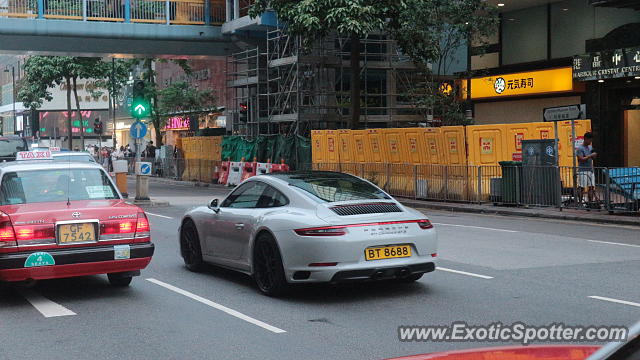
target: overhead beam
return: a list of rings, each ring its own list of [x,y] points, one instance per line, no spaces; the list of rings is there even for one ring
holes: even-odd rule
[[[165,25],[161,24],[115,23],[91,22],[67,20],[21,19],[3,19],[0,23],[0,52],[26,54],[71,55],[78,56],[164,57],[202,57],[226,55],[234,51],[230,39],[222,34],[219,26]]]

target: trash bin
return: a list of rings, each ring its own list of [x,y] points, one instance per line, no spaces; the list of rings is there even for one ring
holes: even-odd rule
[[[502,168],[502,180],[501,184],[502,194],[502,202],[508,204],[518,204],[522,201],[520,197],[521,193],[519,187],[521,183],[522,167],[522,162],[516,161],[501,161],[499,163]]]

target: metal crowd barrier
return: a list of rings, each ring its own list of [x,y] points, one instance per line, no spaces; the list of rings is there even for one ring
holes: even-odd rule
[[[595,168],[593,172],[585,172],[573,167],[543,166],[470,166],[448,165],[421,165],[378,163],[319,163],[306,165],[307,169],[344,172],[369,180],[394,196],[428,200],[477,203],[492,203],[496,205],[519,206],[538,206],[579,209],[633,212],[639,211],[640,203],[640,168]]]

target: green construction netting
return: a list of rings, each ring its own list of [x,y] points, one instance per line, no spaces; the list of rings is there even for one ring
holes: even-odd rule
[[[282,159],[293,169],[299,169],[302,165],[311,163],[311,150],[310,139],[299,136],[294,136],[286,137],[282,135],[270,135],[268,136],[260,136],[252,140],[246,140],[239,136],[224,136],[222,143],[222,160],[241,161],[243,158],[248,161],[256,158],[258,162],[266,162],[269,160],[277,164]]]

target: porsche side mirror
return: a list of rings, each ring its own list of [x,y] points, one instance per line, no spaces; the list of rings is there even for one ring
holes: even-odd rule
[[[208,205],[209,208],[217,213],[219,212],[218,203],[218,199],[212,199]]]

